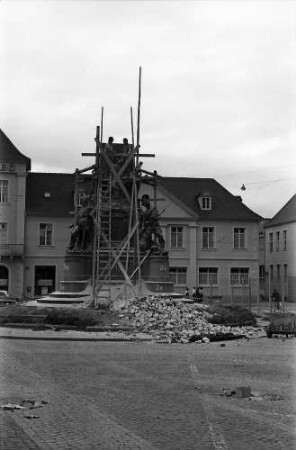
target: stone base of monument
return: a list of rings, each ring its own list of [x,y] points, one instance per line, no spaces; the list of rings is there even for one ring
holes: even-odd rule
[[[82,252],[70,252],[66,254],[64,261],[63,274],[62,280],[59,284],[58,290],[50,293],[50,294],[37,300],[37,304],[42,304],[48,307],[64,307],[69,306],[71,307],[91,304],[92,298],[91,280],[92,264],[92,256],[90,253]]]
[[[89,252],[72,251],[67,253],[64,260],[63,277],[63,281],[73,281],[86,280],[91,279],[92,271],[92,254]]]
[[[168,253],[152,254],[148,256],[141,267],[141,277],[144,283],[137,282],[133,287],[126,285],[122,275],[119,273],[120,279],[113,280],[107,285],[103,284],[98,297],[95,302],[96,306],[109,303],[109,301],[118,298],[130,298],[138,295],[165,294],[173,293],[174,289],[174,284],[170,279]],[[66,254],[64,262],[63,277],[58,290],[51,297],[56,296],[55,301],[63,303],[67,301],[67,294],[69,294],[69,302],[74,298],[73,293],[86,295],[88,302],[91,302],[92,296],[91,280],[92,272],[92,254],[88,252],[72,251]],[[75,303],[79,301],[78,298],[74,300]]]
[[[151,292],[156,293],[171,293],[174,289],[174,285],[170,278],[169,267],[169,261],[168,254],[169,253],[165,252],[161,254],[153,254],[149,255],[142,265],[141,272],[142,279],[145,281],[147,287]]]

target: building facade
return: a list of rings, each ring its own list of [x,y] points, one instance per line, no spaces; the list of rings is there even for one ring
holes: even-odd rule
[[[254,302],[259,294],[259,225],[261,218],[243,204],[240,197],[234,196],[215,180],[210,178],[192,178],[160,177],[156,190],[145,183],[141,183],[140,196],[146,193],[157,200],[156,204],[160,214],[160,223],[165,241],[166,249],[169,253],[170,276],[174,283],[176,292],[184,292],[186,287],[190,288],[202,286],[205,296],[220,298],[228,302],[239,303]],[[75,174],[37,173],[30,172],[29,159],[17,152],[22,159],[16,173],[1,172],[2,187],[1,210],[2,237],[0,245],[1,265],[1,283],[12,295],[28,299],[56,290],[64,275],[64,259],[70,238],[70,228],[74,219]],[[12,164],[10,156],[15,153],[10,146],[11,155],[6,151],[2,164]],[[17,250],[22,253],[14,257],[12,252]],[[10,202],[13,197],[18,199],[16,204]],[[9,199],[7,195],[7,180],[9,185]]]
[[[8,292],[11,296],[21,298],[23,297],[24,277],[25,247],[25,200],[26,184],[27,174],[31,167],[30,159],[23,155],[0,129],[0,289]]]
[[[265,224],[265,249],[266,259],[265,263],[267,282],[269,293],[273,291],[273,289],[277,289],[283,299],[290,301],[296,301],[296,193],[272,219]]]
[[[74,176],[71,174],[39,173],[29,173],[27,179],[26,200],[26,230],[25,273],[26,273],[24,290],[26,297],[30,298],[36,296],[45,295],[49,292],[58,289],[59,281],[62,281],[64,269],[64,260],[70,237],[70,227],[74,219]]]
[[[184,292],[186,287],[191,288],[201,286],[206,297],[212,297],[234,303],[245,303],[257,301],[257,297],[259,293],[259,225],[261,218],[243,204],[241,198],[234,196],[215,180],[207,178],[186,178],[162,177],[159,181],[156,196],[159,200],[159,209],[162,213],[160,222],[166,242],[166,248],[169,253],[171,278],[174,282],[176,291]],[[152,188],[143,188],[150,196],[154,196]]]

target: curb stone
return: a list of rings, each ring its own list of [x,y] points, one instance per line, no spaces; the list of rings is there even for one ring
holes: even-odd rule
[[[113,342],[149,342],[153,340],[153,337],[149,335],[141,333],[136,333],[127,335],[123,332],[118,331],[108,332],[97,332],[96,336],[93,332],[88,332],[79,330],[64,330],[60,329],[57,333],[53,328],[44,330],[36,329],[32,325],[31,329],[25,328],[21,330],[19,327],[11,328],[13,327],[0,327],[0,339],[14,339],[33,340],[56,341],[90,341]]]

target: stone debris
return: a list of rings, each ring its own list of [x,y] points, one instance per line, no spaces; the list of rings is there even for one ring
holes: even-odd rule
[[[128,319],[130,324],[136,331],[151,334],[157,343],[181,343],[186,344],[191,342],[202,343],[207,343],[214,341],[239,338],[252,336],[256,336],[258,332],[256,328],[251,326],[233,327],[208,323],[208,318],[213,315],[207,312],[207,305],[195,303],[186,303],[179,299],[174,299],[150,296],[147,297],[135,298],[130,299],[119,307],[119,318],[124,319]]]
[[[1,408],[4,410],[8,410],[12,411],[17,410],[26,410],[27,408],[18,404],[9,403],[5,405],[1,405]]]
[[[48,403],[45,401],[26,400],[22,400],[22,401],[18,403],[9,403],[5,405],[1,405],[1,408],[4,410],[8,410],[12,411],[17,410],[25,410],[39,408],[43,406]]]
[[[240,387],[236,388],[236,396],[239,398],[247,398],[251,397],[251,390],[250,386],[246,386],[248,387]]]
[[[218,394],[221,396],[230,397],[235,397],[236,395],[236,391],[234,390],[228,389],[224,389],[223,388],[222,393]]]
[[[21,402],[21,406],[23,406],[27,408],[28,409],[32,409],[39,408],[45,405],[48,402],[41,400],[43,401],[28,400],[24,400]]]
[[[281,394],[273,393],[268,396],[271,401],[275,401],[284,400],[284,398]]]
[[[223,389],[221,394],[218,395],[228,397],[243,398],[250,398],[252,395],[250,386],[246,386],[248,387],[238,387],[232,390],[230,389]]]
[[[256,401],[263,401],[265,399],[266,395],[263,394],[259,392],[252,392],[251,396],[250,396],[249,400]]]
[[[249,386],[245,387],[238,387],[234,389],[230,389],[228,388],[226,389],[222,388],[222,393],[217,394],[220,396],[235,398],[245,399],[253,401],[261,401],[266,400],[275,401],[284,400],[284,398],[281,394],[273,393],[263,394],[260,392],[251,392],[251,388],[252,387]]]
[[[251,396],[247,399],[254,401],[261,401],[265,400],[274,401],[279,401],[284,400],[284,398],[281,394],[273,393],[263,394],[256,392],[255,392],[251,394]]]

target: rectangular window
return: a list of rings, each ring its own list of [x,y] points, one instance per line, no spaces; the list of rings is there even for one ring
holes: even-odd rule
[[[8,180],[0,180],[0,203],[7,203],[8,201]]]
[[[276,232],[276,252],[279,252],[280,246],[280,232],[278,232],[280,231]]]
[[[277,278],[279,281],[280,277],[280,266],[281,265],[277,264]]]
[[[249,281],[249,268],[242,267],[240,268],[231,268],[230,271],[230,284],[233,286],[237,286],[248,285]]]
[[[274,277],[273,269],[273,265],[270,265],[270,280],[272,281]]]
[[[171,248],[175,249],[184,248],[184,227],[174,226],[172,226],[171,229]]]
[[[49,246],[52,245],[52,236],[53,228],[52,224],[48,223],[40,223],[39,246],[40,245],[45,246]]]
[[[246,247],[246,229],[242,227],[238,227],[234,228],[234,249],[238,250],[245,249]]]
[[[171,281],[176,285],[186,285],[186,280],[187,268],[174,268],[172,267],[169,269]]]
[[[286,283],[287,279],[288,265],[286,264],[284,264],[284,280]]]
[[[209,285],[218,285],[218,268],[214,268],[202,267],[200,268],[199,269],[199,285],[204,285],[202,286]]]
[[[205,196],[201,198],[201,209],[204,210],[211,210],[212,208],[212,201],[211,197],[209,197]]]
[[[286,251],[287,251],[287,230],[284,230],[283,233],[283,250]]]
[[[259,268],[259,278],[260,280],[264,280],[265,278],[265,267],[264,265],[260,265]]]
[[[8,242],[8,237],[7,239],[8,234],[8,230],[7,223],[5,222],[0,222],[0,244],[7,244]]]
[[[269,250],[271,254],[273,251],[273,233],[269,233]]]
[[[215,228],[213,227],[203,227],[202,230],[202,248],[204,249],[208,249],[215,248]]]

